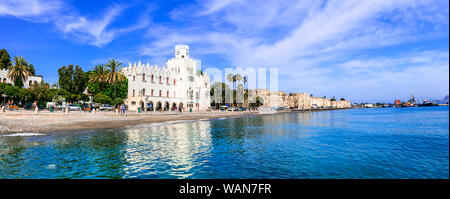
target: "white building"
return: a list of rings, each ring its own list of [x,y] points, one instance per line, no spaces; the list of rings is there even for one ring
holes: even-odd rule
[[[42,76],[29,76],[24,82],[24,88],[29,88],[35,83],[42,83],[40,82],[44,79],[43,78]],[[0,72],[0,81],[3,83],[8,83],[15,84],[11,81],[12,80],[7,77],[8,71],[7,69],[1,69]]]
[[[189,45],[175,45],[175,57],[167,61],[166,66],[164,67],[146,65],[140,62],[121,69],[128,79],[128,97],[125,101],[129,110],[137,110],[138,107],[145,111],[173,111],[177,108],[183,108],[183,111],[202,111],[210,108],[210,81],[209,76],[205,73],[201,73],[196,61],[189,57]]]

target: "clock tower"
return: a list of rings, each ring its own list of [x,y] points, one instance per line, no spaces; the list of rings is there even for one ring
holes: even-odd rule
[[[187,45],[176,45],[175,48],[175,58],[178,59],[188,58],[189,56],[189,46]]]

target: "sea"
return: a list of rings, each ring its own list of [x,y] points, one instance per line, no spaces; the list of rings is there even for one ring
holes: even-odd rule
[[[449,106],[431,107],[387,108],[372,108],[309,112],[295,112],[241,117],[168,122],[127,126],[116,129],[72,132],[34,133],[21,133],[0,135],[0,179],[58,179],[62,178],[91,179],[115,179],[119,178],[156,179],[331,179],[449,179]]]

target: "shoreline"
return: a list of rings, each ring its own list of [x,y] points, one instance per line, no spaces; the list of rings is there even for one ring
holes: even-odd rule
[[[194,120],[225,118],[234,118],[250,116],[262,116],[266,115],[255,111],[249,112],[204,112],[166,113],[127,113],[126,115],[116,114],[112,112],[98,112],[94,114],[87,112],[72,112],[68,114],[61,112],[51,113],[47,111],[43,111],[38,114],[31,112],[9,112],[0,114],[0,135],[19,133],[39,133],[62,132],[69,132],[80,131],[84,132],[98,129],[103,130],[127,127],[135,125],[157,123],[173,121]],[[326,110],[308,110],[280,111],[273,114],[306,112],[336,110],[343,110],[341,109],[328,109]]]

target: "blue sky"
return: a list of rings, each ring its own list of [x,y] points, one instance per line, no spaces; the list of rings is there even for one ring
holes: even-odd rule
[[[141,61],[146,63],[164,65],[165,61],[173,56],[173,47],[177,44],[189,44],[192,57],[202,60],[203,67],[256,67],[279,68],[279,89],[289,92],[308,92],[315,96],[342,97],[357,102],[391,102],[395,99],[405,100],[413,93],[418,99],[440,99],[449,93],[449,1],[401,0],[368,0],[362,1],[342,0],[328,1],[316,0],[244,1],[240,0],[186,1],[148,1],[140,0],[130,1],[34,0],[0,0],[0,48],[6,48],[12,57],[20,55],[36,66],[37,74],[44,75],[44,81],[52,83],[57,81],[57,68],[69,64],[80,65],[85,71],[114,57],[124,63]]]

